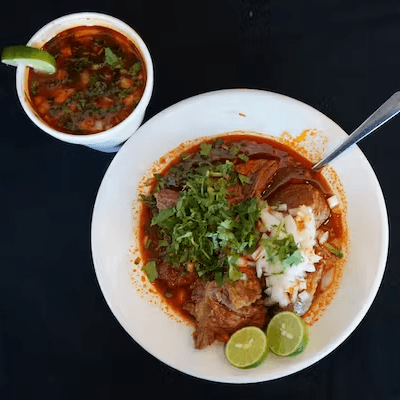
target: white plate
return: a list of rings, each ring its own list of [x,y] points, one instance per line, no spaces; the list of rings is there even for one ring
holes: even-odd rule
[[[142,298],[131,281],[132,264],[129,260],[128,253],[133,240],[131,204],[137,193],[137,185],[148,168],[163,155],[188,139],[237,130],[251,130],[278,136],[285,130],[295,137],[305,129],[314,128],[321,130],[329,138],[329,147],[348,136],[340,127],[318,111],[296,100],[274,93],[256,90],[223,90],[204,94],[185,100],[164,110],[148,121],[127,141],[110,165],[101,184],[94,208],[92,224],[92,253],[97,278],[109,307],[123,327],[137,343],[158,359],[176,369],[197,377],[217,382],[246,383],[272,380],[301,370],[316,362],[331,352],[344,341],[358,325],[367,312],[378,290],[385,268],[388,245],[388,225],[385,203],[379,184],[371,167],[358,147],[351,148],[332,163],[344,186],[348,203],[348,223],[350,242],[350,252],[339,290],[320,320],[311,327],[311,340],[305,352],[295,358],[280,359],[271,355],[259,368],[248,370],[239,370],[230,366],[225,359],[221,345],[216,344],[204,350],[194,350],[192,335],[193,328],[173,320],[155,305]]]

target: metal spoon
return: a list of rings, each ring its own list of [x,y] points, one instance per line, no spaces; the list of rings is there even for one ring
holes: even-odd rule
[[[311,167],[312,170],[317,171],[338,156],[348,148],[366,137],[395,116],[400,112],[400,91],[395,93],[384,103],[366,120],[340,145],[329,153],[321,160]]]

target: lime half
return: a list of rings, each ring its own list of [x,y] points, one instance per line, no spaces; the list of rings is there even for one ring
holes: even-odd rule
[[[309,340],[309,329],[304,320],[295,313],[286,311],[288,312],[282,312],[274,316],[268,325],[266,332],[269,346],[272,352],[279,356],[293,356],[301,353],[307,345]]]
[[[261,364],[266,357],[268,348],[267,343],[267,339],[265,333],[258,327],[251,326],[249,327],[245,327],[235,332],[230,338],[226,344],[225,349],[225,355],[230,364],[238,368],[252,368]]]
[[[16,66],[20,63],[26,66],[49,73],[53,73],[56,71],[55,62],[55,58],[47,52],[43,50],[37,48],[26,46],[19,45],[15,46],[9,46],[3,49],[1,56],[1,61],[6,64]]]

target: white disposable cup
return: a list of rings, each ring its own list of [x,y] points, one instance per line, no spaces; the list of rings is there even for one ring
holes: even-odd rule
[[[121,33],[134,43],[140,52],[144,60],[147,74],[147,80],[143,95],[137,106],[127,118],[114,127],[105,131],[99,133],[86,135],[75,135],[61,132],[52,128],[44,122],[32,107],[29,99],[28,80],[28,69],[22,65],[17,66],[16,83],[18,96],[22,106],[29,118],[41,129],[52,136],[65,142],[84,145],[94,149],[106,152],[116,152],[120,147],[139,127],[142,122],[153,91],[154,81],[153,63],[147,47],[139,35],[130,26],[118,19],[105,14],[90,12],[81,12],[67,15],[54,20],[43,27],[30,39],[27,45],[40,48],[47,42],[59,33],[67,29],[79,26],[94,26],[94,25],[107,27]]]

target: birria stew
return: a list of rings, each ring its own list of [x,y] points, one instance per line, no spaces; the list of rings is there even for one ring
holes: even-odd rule
[[[71,134],[84,135],[97,133],[112,128],[129,116],[141,99],[146,83],[146,70],[144,61],[139,51],[131,41],[120,33],[108,28],[100,26],[80,26],[63,31],[44,45],[43,49],[55,57],[56,63],[56,71],[54,75],[30,69],[28,80],[29,97],[33,108],[46,124],[58,131]]]
[[[311,163],[287,146],[269,138],[247,135],[230,135],[203,141],[184,152],[148,182],[149,194],[141,196],[142,206],[140,217],[140,241],[144,272],[168,304],[195,327],[194,334],[195,348],[202,349],[217,340],[225,343],[233,333],[245,326],[257,326],[264,329],[275,314],[286,309],[297,313],[310,325],[319,314],[315,307],[323,308],[329,303],[332,290],[343,264],[347,239],[343,209],[339,205],[340,201],[322,175],[311,170]]]

